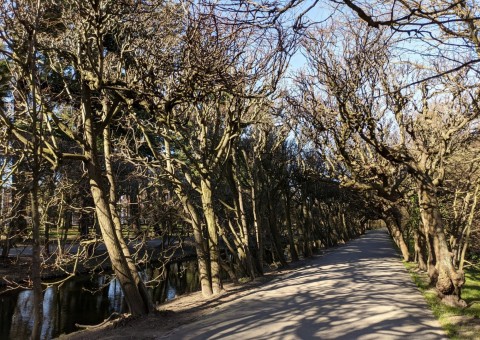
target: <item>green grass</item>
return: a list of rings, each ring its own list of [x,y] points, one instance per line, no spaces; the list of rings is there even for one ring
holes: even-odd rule
[[[451,339],[480,339],[480,321],[480,271],[466,270],[466,282],[462,290],[462,298],[467,302],[468,307],[463,309],[448,306],[443,304],[434,291],[428,284],[428,278],[426,274],[415,270],[416,265],[412,263],[404,263],[413,280],[424,296],[433,313]]]
[[[470,307],[465,310],[470,315],[480,318],[480,271],[476,270],[466,270],[466,283],[462,290],[462,298],[468,303]]]

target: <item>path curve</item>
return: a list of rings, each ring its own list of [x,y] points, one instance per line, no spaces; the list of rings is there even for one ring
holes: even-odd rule
[[[447,339],[438,322],[433,316],[420,292],[412,282],[385,230],[374,230],[325,255],[314,259],[306,266],[266,284],[237,300],[222,306],[214,312],[190,324],[179,327],[158,339],[312,339]]]

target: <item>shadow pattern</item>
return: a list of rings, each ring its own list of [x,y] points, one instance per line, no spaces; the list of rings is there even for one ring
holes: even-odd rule
[[[239,299],[222,306],[214,313],[207,315],[196,321],[173,330],[158,339],[406,339],[446,339],[445,335],[403,266],[385,230],[372,230],[362,237],[310,262],[308,266],[296,270],[253,290]]]

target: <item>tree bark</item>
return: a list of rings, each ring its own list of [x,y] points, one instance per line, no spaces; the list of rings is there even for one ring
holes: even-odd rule
[[[304,252],[304,256],[306,257],[310,257],[314,254],[313,253],[311,245],[311,222],[309,209],[306,200],[304,199],[301,207],[303,219],[303,230]]]
[[[32,240],[33,238],[32,255],[32,266],[33,298],[33,320],[32,339],[36,340],[41,338],[43,318],[43,293],[41,285],[41,260],[40,255],[41,251],[40,238],[40,220],[38,198],[38,179],[39,181],[38,170],[39,164],[36,164],[33,173],[31,196],[31,207],[33,231]],[[40,162],[38,158],[34,163]]]
[[[411,258],[410,249],[408,245],[409,244],[404,241],[409,239],[408,230],[410,219],[410,214],[406,206],[399,204],[400,205],[395,205],[392,210],[394,216],[396,220],[401,233],[402,238],[407,247],[408,252],[409,250],[409,256],[411,260]]]
[[[123,238],[121,223],[119,216],[117,212],[116,203],[117,201],[115,185],[111,161],[111,138],[109,126],[108,125],[103,129],[104,143],[104,155],[106,176],[109,184],[109,207],[114,224],[117,237],[131,273],[142,298],[143,302],[147,309],[147,313],[153,311],[153,304],[151,300],[150,295],[144,283],[139,274],[135,263],[124,237]]]
[[[414,238],[415,262],[418,263],[418,267],[420,270],[427,271],[427,265],[425,259],[425,241],[423,233],[419,230],[415,228],[414,234]]]
[[[389,210],[385,219],[386,224],[395,243],[401,251],[404,261],[409,261],[410,257],[409,250],[404,238],[402,231],[399,226],[398,221],[393,215],[393,211]]]
[[[249,275],[252,280],[255,278],[255,272],[254,270],[252,256],[250,248],[249,233],[244,205],[243,194],[241,188],[238,188],[238,213],[240,214],[241,218],[240,217],[242,232],[242,242],[241,249],[238,250],[246,264],[246,267]]]
[[[213,294],[219,294],[222,289],[220,274],[220,258],[218,236],[218,232],[216,223],[215,212],[213,208],[211,181],[207,178],[203,177],[201,180],[201,196],[202,206],[207,226],[209,238],[210,271],[211,275],[212,290]]]
[[[292,223],[291,216],[291,208],[290,199],[289,188],[286,188],[285,193],[285,211],[286,221],[289,238],[289,246],[290,250],[291,260],[295,262],[299,260],[298,254],[296,250],[296,247],[294,239]]]
[[[175,185],[175,193],[182,203],[183,208],[185,212],[190,218],[190,223],[193,229],[199,272],[199,278],[203,297],[209,297],[213,294],[209,267],[208,242],[204,239],[199,215],[196,208],[192,203],[189,196],[186,194],[181,181],[178,181],[175,176],[175,170],[174,165],[170,157],[171,153],[170,144],[167,139],[164,142],[166,165],[166,169],[172,181]]]
[[[451,253],[448,248],[448,244],[445,236],[442,218],[439,209],[439,205],[437,200],[435,187],[429,183],[420,182],[418,186],[419,194],[419,202],[422,221],[426,230],[433,237],[433,246],[435,253],[435,271],[431,272],[431,269],[429,268],[430,279],[440,293],[444,295],[450,295],[455,297],[459,300],[461,296],[461,288],[464,283],[464,272],[456,270],[453,264],[453,258]]]
[[[196,209],[192,204],[187,196],[182,191],[177,188],[176,193],[180,199],[186,212],[190,217],[190,222],[192,226],[193,230],[199,269],[201,290],[204,297],[209,297],[213,294],[210,277],[208,255],[208,245],[203,237],[200,220]]]
[[[253,280],[255,277],[255,269],[254,271],[252,256],[250,248],[249,231],[244,204],[244,197],[241,183],[238,176],[237,170],[238,168],[236,151],[232,149],[232,161],[229,161],[227,165],[226,172],[228,182],[233,195],[233,199],[235,211],[235,217],[236,223],[239,232],[235,232],[234,228],[230,227],[235,238],[235,243],[237,247],[237,254],[242,268],[245,268],[245,273]]]
[[[463,270],[467,249],[469,245],[470,241],[471,230],[478,200],[478,195],[480,188],[480,184],[477,184],[475,189],[474,196],[469,215],[466,224],[462,233],[462,237],[459,246],[459,258],[458,260],[459,264],[458,266],[459,270]]]
[[[269,191],[268,191],[267,207],[268,205],[268,225],[270,230],[270,234],[274,250],[278,260],[280,261],[281,266],[286,267],[288,266],[283,250],[283,247],[280,233],[278,229],[277,222],[277,218],[273,204],[274,204],[271,195]]]
[[[124,255],[118,238],[106,195],[103,183],[95,162],[87,162],[87,168],[90,181],[91,189],[101,233],[107,249],[114,272],[121,285],[128,306],[131,314],[136,316],[148,313],[148,306],[146,305],[134,279],[126,259]]]
[[[93,116],[91,110],[92,106],[90,102],[90,90],[86,83],[82,83],[82,109],[84,117],[85,139],[84,153],[88,160],[85,163],[89,180],[91,192],[100,229],[112,266],[114,272],[121,285],[128,306],[131,314],[135,316],[142,315],[148,313],[149,308],[144,302],[143,298],[138,288],[121,247],[115,227],[109,204],[108,193],[102,178],[102,166],[99,161],[97,145],[97,135],[94,127]]]
[[[38,26],[38,20],[40,13],[40,0],[36,4],[36,13],[34,27],[31,38],[29,49],[30,84],[32,100],[31,107],[31,112],[33,135],[31,155],[33,159],[32,166],[31,199],[32,235],[33,242],[32,249],[32,263],[33,301],[33,326],[31,338],[37,340],[41,338],[43,319],[43,293],[41,283],[41,259],[40,255],[41,251],[40,236],[40,219],[39,196],[38,197],[42,153],[40,145],[43,136],[41,126],[41,119],[42,111],[38,112],[37,108],[41,104],[37,102],[37,76],[36,55],[37,51],[36,42],[36,29]]]
[[[264,251],[263,246],[263,230],[262,226],[263,226],[261,219],[262,214],[259,211],[259,205],[257,192],[258,184],[254,176],[251,190],[252,204],[253,221],[254,225],[256,240],[256,255],[257,253],[256,259],[257,269],[260,274],[263,275],[263,264],[264,260],[263,251]]]

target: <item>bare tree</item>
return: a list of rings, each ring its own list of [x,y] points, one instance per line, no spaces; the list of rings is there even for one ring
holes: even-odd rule
[[[138,274],[122,235],[115,208],[111,200],[116,198],[108,188],[115,187],[110,167],[103,168],[110,159],[108,135],[112,118],[120,113],[122,108],[120,96],[116,94],[118,90],[108,83],[123,78],[123,70],[127,67],[121,51],[129,44],[127,31],[129,27],[135,27],[134,20],[143,20],[138,13],[144,13],[140,5],[105,1],[90,3],[71,1],[58,4],[54,1],[44,1],[42,5],[44,15],[38,24],[42,28],[37,34],[38,54],[42,59],[45,69],[43,86],[45,90],[34,97],[41,105],[44,118],[40,125],[50,134],[42,138],[40,148],[42,156],[55,167],[59,166],[61,160],[69,159],[82,161],[86,169],[101,231],[110,256],[112,266],[122,286],[131,313],[135,315],[143,314],[149,311],[150,305],[146,289]],[[24,38],[15,31],[22,20],[17,9],[13,3],[6,3],[2,8],[11,12],[3,12],[4,28],[1,38],[8,47],[1,52],[14,63],[20,64],[23,52],[18,50],[19,43]],[[31,134],[9,120],[6,115],[2,113],[2,120],[23,144],[30,145]],[[78,149],[73,152],[62,150],[59,136],[77,143]],[[116,34],[118,46],[112,42]],[[30,11],[28,6],[23,10]],[[95,21],[99,25],[92,25]],[[104,182],[104,175],[108,180]]]
[[[412,69],[396,67],[389,52],[387,38],[383,33],[355,26],[339,40],[333,35],[325,35],[314,44],[310,44],[308,52],[315,72],[314,81],[325,94],[322,107],[333,113],[382,157],[395,165],[404,166],[407,172],[414,178],[418,193],[421,216],[427,240],[429,255],[428,267],[430,278],[440,292],[446,296],[450,296],[452,303],[459,303],[460,289],[464,281],[463,272],[455,269],[445,234],[445,227],[440,213],[437,193],[445,178],[445,162],[468,135],[467,131],[474,128],[480,113],[477,108],[477,95],[469,91],[470,83],[475,76],[467,71],[462,77],[452,76],[444,80],[439,78],[434,82],[406,90],[403,84],[410,83],[412,78],[417,75]],[[335,42],[344,48],[336,51],[328,48]]]
[[[15,103],[23,110],[15,112],[20,116],[13,116],[3,108],[0,108],[0,114],[5,124],[8,128],[17,118],[26,124],[27,131],[31,132],[29,141],[24,147],[24,153],[26,157],[26,162],[30,177],[27,186],[30,199],[32,234],[32,256],[31,277],[34,294],[32,339],[40,339],[42,331],[43,311],[43,294],[40,275],[42,262],[40,255],[41,248],[40,233],[39,185],[42,163],[42,152],[41,141],[44,136],[42,122],[44,112],[42,108],[39,73],[37,65],[38,43],[38,36],[40,29],[40,20],[44,10],[40,0],[29,2],[23,6],[11,6],[7,3],[2,5],[4,11],[2,26],[6,27],[7,16],[12,15],[19,19],[17,23],[9,33],[22,40],[13,52],[14,56],[18,59],[16,63],[10,63],[10,79],[17,79],[14,84],[10,83],[10,88],[13,93],[13,97],[19,101]],[[14,55],[21,50],[22,54]]]
[[[225,234],[215,207],[216,193],[220,171],[231,156],[232,147],[245,128],[255,121],[264,104],[265,99],[272,93],[285,68],[290,46],[280,27],[265,29],[248,24],[241,20],[242,13],[231,19],[224,18],[216,6],[209,4],[189,6],[185,19],[185,32],[177,46],[179,53],[174,60],[178,60],[179,68],[158,63],[154,65],[150,78],[145,79],[144,85],[145,101],[140,103],[150,115],[146,120],[136,116],[136,121],[145,131],[148,142],[157,159],[165,162],[167,174],[176,186],[176,192],[191,217],[196,237],[201,270],[205,265],[201,263],[208,248],[210,273],[200,277],[210,278],[212,293],[217,294],[221,289],[220,275],[219,236]],[[238,243],[240,252],[248,253],[247,239],[243,231],[244,237],[234,238]],[[201,201],[201,216],[195,210],[191,194],[198,195]],[[202,225],[204,221],[209,240],[202,239]],[[157,82],[159,77],[166,79],[159,93]],[[163,146],[163,152],[154,141],[154,135]],[[152,53],[162,54],[164,50],[160,47]],[[206,285],[202,284],[205,295],[210,293]],[[236,209],[242,208],[237,200]]]
[[[462,270],[466,263],[467,250],[471,245],[471,237],[478,229],[478,201],[480,192],[479,179],[480,164],[477,157],[478,151],[478,144],[477,137],[473,134],[465,139],[463,144],[452,155],[446,165],[445,184],[440,200],[442,205],[449,207],[449,210],[443,211],[450,236],[449,241],[451,249],[454,254],[454,260],[459,269]]]

